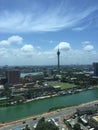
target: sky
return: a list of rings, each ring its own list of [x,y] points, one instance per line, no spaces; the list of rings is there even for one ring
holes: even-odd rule
[[[0,65],[53,65],[57,65],[57,50],[60,49],[60,65],[83,64],[91,64],[94,62],[98,62],[98,0],[0,0]]]

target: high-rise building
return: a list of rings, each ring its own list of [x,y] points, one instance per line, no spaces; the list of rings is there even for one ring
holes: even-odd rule
[[[97,76],[98,76],[98,62],[94,63],[93,62],[94,70],[94,75]]]
[[[57,52],[58,65],[58,73],[60,73],[60,53],[59,48]]]
[[[8,84],[15,84],[19,83],[20,79],[20,71],[16,70],[7,70],[6,72],[6,76]]]

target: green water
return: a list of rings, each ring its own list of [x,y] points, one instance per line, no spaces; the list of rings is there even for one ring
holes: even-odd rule
[[[19,119],[34,115],[40,114],[48,111],[51,107],[62,106],[68,106],[77,105],[83,103],[89,102],[91,101],[98,100],[98,89],[94,89],[96,90],[90,90],[75,94],[71,95],[63,96],[54,97],[46,99],[38,100],[34,101],[24,104],[18,105],[18,106],[2,107],[0,109],[0,122],[6,122]]]

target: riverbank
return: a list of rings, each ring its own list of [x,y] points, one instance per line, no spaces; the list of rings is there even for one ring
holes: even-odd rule
[[[74,91],[72,90],[71,92],[70,90],[66,90],[66,92],[65,91],[62,91],[62,94],[61,93],[58,94],[58,93],[57,94],[53,94],[53,95],[47,95],[47,96],[37,97],[38,98],[28,99],[28,100],[26,100],[24,103],[31,102],[31,101],[35,101],[35,100],[47,99],[47,98],[55,97],[55,96],[64,96],[64,95],[76,94],[76,93],[80,93],[80,92],[87,91],[87,90],[93,90],[98,88],[98,86],[89,87],[88,89],[78,89]],[[67,92],[67,93],[66,93]]]
[[[32,116],[25,118],[14,121],[4,123],[0,124],[0,129],[5,126],[11,125],[24,122],[27,121],[32,120],[36,118],[39,118],[49,116],[51,114],[57,113],[64,110],[67,111],[65,110],[76,109],[80,107],[84,107],[89,106],[94,104],[98,104],[98,100],[96,100],[91,102],[81,104],[76,106],[66,107],[62,109],[59,109],[54,111],[48,112],[34,116]]]
[[[58,96],[58,94],[54,94],[54,95],[45,96],[39,97],[33,99],[29,99],[24,102],[25,103],[37,100],[49,98],[53,97]]]
[[[60,91],[59,93],[54,94],[40,97],[32,98],[34,99],[29,99],[24,102],[25,103],[33,101],[38,100],[49,98],[57,96],[61,96],[66,95],[74,94],[78,93],[89,90],[93,90],[98,88],[98,86],[92,86],[94,87],[90,87],[86,89],[84,88],[85,89],[80,89],[74,90],[72,89]],[[61,92],[63,93],[60,93]]]
[[[33,101],[38,100],[45,99],[57,96],[61,96],[74,94],[89,90],[93,90],[98,88],[98,86],[92,86],[88,88],[78,89],[73,89],[73,88],[66,90],[62,90],[54,94],[43,96],[30,99],[20,100],[16,103],[16,101],[10,102],[12,103],[7,103],[7,101],[2,101],[4,102],[0,104],[0,107],[4,107],[13,106],[19,105]]]
[[[98,100],[98,89],[94,89],[96,90],[92,90],[84,91],[79,93],[67,95],[59,96],[55,96],[50,98],[40,99],[33,101],[28,102],[23,104],[13,106],[5,107],[0,107],[0,122],[1,124],[4,123],[17,120],[20,119],[22,119],[26,117],[30,117],[31,115],[34,116],[44,113],[48,112],[51,108],[53,108],[61,106],[69,107],[70,106],[74,106],[85,103],[93,101]]]

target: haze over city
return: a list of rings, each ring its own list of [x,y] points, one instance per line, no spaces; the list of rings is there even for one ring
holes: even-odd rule
[[[28,0],[0,0],[0,56],[1,60],[0,61],[0,65],[57,65],[57,51],[59,47],[60,53],[60,65],[73,64],[91,64],[98,61],[98,24],[98,0],[65,0]]]

